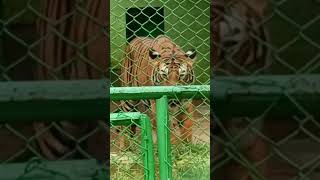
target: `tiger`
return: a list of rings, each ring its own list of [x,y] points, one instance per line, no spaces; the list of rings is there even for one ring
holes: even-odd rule
[[[269,42],[269,37],[266,27],[262,25],[262,21],[265,16],[267,5],[267,0],[240,0],[234,1],[230,0],[222,1],[212,1],[211,14],[211,31],[213,35],[211,56],[213,68],[211,72],[213,76],[226,75],[239,76],[266,73],[270,63],[269,57],[270,51],[262,42]],[[255,134],[247,131],[248,125],[248,121],[246,117],[234,117],[226,119],[214,120],[213,113],[215,109],[211,109],[211,131],[214,137],[219,137],[213,140],[213,156],[212,167],[216,168],[219,163],[223,161],[224,165],[212,171],[214,179],[221,180],[219,179],[230,180],[236,179],[247,180],[254,179],[257,177],[251,177],[249,171],[236,162],[230,161],[226,164],[226,158],[224,143],[220,143],[219,139],[229,143],[228,137],[232,138],[241,134],[240,142],[236,143],[235,146],[251,162],[258,162],[267,156],[268,150],[268,145],[259,137]],[[262,118],[254,123],[254,128],[261,132],[265,122]],[[265,174],[267,170],[266,164],[259,166],[259,173]]]
[[[125,52],[125,57],[122,64],[121,72],[122,86],[165,86],[188,85],[193,84],[195,80],[194,65],[197,53],[195,49],[191,49],[185,52],[167,36],[163,35],[160,35],[155,38],[145,37],[135,37],[127,46]],[[192,142],[192,127],[193,123],[192,120],[193,106],[191,100],[184,100],[169,99],[168,103],[170,113],[174,115],[177,120],[175,124],[179,126],[180,132],[180,140],[186,142]],[[144,100],[142,101],[122,101],[121,106],[123,111],[132,111],[136,107],[141,111],[147,110],[151,107],[150,117],[154,129],[156,125],[155,114],[156,113],[155,100]],[[177,138],[171,134],[172,139],[171,140],[172,143],[177,142]],[[181,112],[181,108],[185,108],[187,113]],[[132,128],[132,133],[135,134],[135,125]]]
[[[268,34],[266,28],[262,25],[264,10],[266,6],[267,0],[242,0],[236,1],[232,0],[228,0],[223,3],[220,1],[214,1],[214,9],[217,13],[217,17],[212,24],[214,26],[216,25],[220,28],[212,27],[214,34],[218,34],[216,38],[219,43],[217,54],[218,58],[214,58],[214,74],[241,75],[250,75],[253,73],[257,74],[265,72],[267,67],[271,64],[268,60],[270,53],[269,48],[261,42],[268,42],[269,40]]]
[[[109,25],[107,20],[108,16],[104,11],[109,8],[109,3],[103,0],[87,1],[79,3],[75,1],[51,0],[48,0],[39,2],[39,11],[45,18],[37,18],[37,30],[40,40],[37,54],[39,62],[35,68],[35,80],[68,80],[99,79],[108,77],[108,63],[106,51],[108,51],[108,38],[106,34]],[[89,156],[103,162],[107,161],[105,154],[109,148],[109,144],[106,139],[109,135],[109,129],[104,119],[91,119],[81,122],[73,122],[62,119],[53,123],[48,123],[44,118],[44,121],[34,121],[31,126],[34,130],[34,148],[40,156],[48,160],[67,159],[83,159]],[[82,15],[75,9],[80,5],[88,16]],[[82,48],[75,47],[83,43]],[[107,28],[102,32],[102,25]],[[69,17],[61,21],[61,20],[69,15]]]

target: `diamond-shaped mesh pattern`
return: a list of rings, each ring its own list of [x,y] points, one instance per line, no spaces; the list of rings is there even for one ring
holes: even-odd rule
[[[235,1],[231,0],[223,1],[217,1],[211,1],[211,30],[213,37],[211,54],[213,69],[212,73],[219,81],[230,85],[225,94],[226,106],[222,107],[224,113],[216,114],[214,108],[220,105],[212,106],[211,122],[213,135],[212,142],[213,146],[212,178],[217,180],[246,179],[319,179],[319,133],[318,113],[310,108],[312,101],[302,101],[297,92],[303,91],[315,95],[317,91],[308,85],[315,81],[310,76],[301,76],[301,74],[319,74],[319,43],[316,32],[319,24],[319,2],[308,0],[303,2],[262,0],[243,0]],[[264,92],[264,97],[252,96],[236,106],[231,106],[239,97],[235,94],[242,95],[246,92],[248,95],[258,92]],[[262,110],[250,103],[258,99],[262,103],[267,102]],[[281,91],[280,95],[272,100],[266,101],[277,89]],[[282,76],[266,77],[271,74],[284,75],[292,75],[291,78],[281,80]],[[300,88],[296,87],[293,83],[298,83]],[[252,81],[244,80],[252,77]]]
[[[111,129],[110,135],[111,139],[110,160],[111,167],[110,168],[110,176],[115,179],[144,179],[144,165],[142,159],[143,154],[141,150],[142,149],[141,142],[141,135],[132,136],[130,126],[123,127],[121,126],[116,126]],[[130,124],[137,126],[137,129],[141,129],[140,125]]]
[[[108,16],[105,12],[108,6],[108,1],[92,1],[88,0],[80,1],[33,0],[27,1],[14,0],[12,1],[0,1],[0,81],[51,80],[62,80],[95,79],[106,78],[108,63],[106,58],[107,40],[108,31],[106,27]],[[33,157],[57,160],[90,159],[94,158],[105,162],[105,152],[108,150],[104,143],[107,136],[107,127],[105,123],[92,118],[85,122],[71,122],[61,121],[52,123],[44,118],[45,123],[40,122],[28,123],[3,123],[0,127],[0,142],[1,148],[0,163],[25,162]],[[44,173],[51,171],[42,169]],[[62,175],[64,180],[67,175]],[[52,171],[53,174],[60,174]],[[35,162],[31,161],[31,166]]]
[[[296,1],[257,0],[215,1],[211,2],[213,42],[209,38],[209,1],[184,0],[180,1],[111,0],[110,36],[111,46],[111,74],[112,86],[121,86],[122,81],[120,77],[125,46],[136,36],[144,36],[155,37],[160,34],[168,36],[185,51],[193,47],[197,52],[197,59],[194,64],[195,84],[209,84],[209,41],[216,52],[211,53],[215,75],[258,77],[256,83],[261,84],[258,74],[310,74],[319,73],[319,42],[318,38],[319,12],[319,2],[314,0]],[[106,77],[107,70],[106,51],[108,34],[104,22],[109,18],[105,11],[108,1],[96,0],[75,0],[71,1],[45,0],[25,0],[0,1],[0,81],[35,80],[94,79]],[[297,98],[293,93],[284,91],[283,96],[295,110],[296,114],[283,117],[268,117],[269,110],[277,107],[277,102],[268,104],[263,112],[251,112],[258,115],[252,118],[249,112],[246,117],[234,117],[227,119],[222,116],[212,114],[212,124],[215,135],[212,142],[223,146],[212,146],[217,148],[212,168],[218,179],[244,179],[249,176],[254,179],[293,178],[318,179],[318,164],[319,124],[316,117]],[[98,157],[104,157],[104,153],[94,152],[97,140],[96,134],[106,130],[105,123],[80,123],[56,122],[42,124],[4,123],[0,125],[1,150],[0,161],[6,163],[26,161],[32,157],[42,157],[59,160]],[[172,144],[173,170],[175,176],[183,178],[206,176],[209,147],[209,104],[207,99],[193,101],[193,141],[189,144]],[[132,146],[139,146],[139,127],[134,137],[129,136],[126,128],[121,128],[118,132],[114,130],[116,138],[119,134],[129,138]],[[171,112],[173,137],[180,139],[181,135],[177,124],[175,112]],[[149,108],[134,103],[135,111],[148,112]],[[53,156],[45,147],[39,148],[41,143],[54,145],[50,149],[55,151]],[[137,171],[125,170],[129,178],[142,171],[140,167]],[[119,111],[119,102],[112,102],[111,111]],[[134,157],[134,151],[123,147],[126,156]],[[115,173],[121,173],[123,163],[118,161]],[[308,83],[310,79],[296,76],[296,80]],[[121,152],[117,157],[124,152],[111,143],[111,148]],[[181,104],[181,99],[172,103]],[[30,161],[31,166],[39,161]],[[226,129],[232,134],[223,133]],[[63,145],[56,143],[57,138]],[[274,84],[271,80],[266,84]],[[283,82],[284,86],[291,83]]]
[[[201,85],[208,85],[210,81],[210,59],[210,1],[206,0],[195,1],[195,0],[170,1],[122,0],[111,0],[110,12],[111,72],[111,86],[115,87],[128,86],[181,85],[179,84],[188,85],[194,84]],[[180,179],[209,178],[209,144],[210,140],[209,129],[209,100],[204,96],[199,99],[194,99],[190,105],[186,105],[193,97],[188,99],[177,98],[169,100],[170,122],[170,131],[171,131],[173,178]],[[195,83],[183,83],[169,74],[175,70],[168,65],[168,69],[159,70],[158,72],[163,74],[152,80],[152,69],[156,70],[158,66],[152,62],[165,62],[166,55],[170,56],[168,63],[178,58],[173,57],[172,49],[168,48],[170,53],[166,54],[165,51],[161,51],[159,46],[165,46],[167,42],[178,45],[183,50],[184,62],[191,62],[193,65]],[[148,114],[153,120],[153,133],[155,148],[154,148],[156,164],[156,175],[159,176],[159,163],[157,153],[157,128],[155,128],[155,121],[156,111],[153,105],[155,101],[135,101],[129,100],[123,107],[123,102],[115,101],[111,102],[111,112],[128,111],[136,111]],[[111,148],[117,156],[125,156],[135,157],[140,155],[126,147],[119,148],[115,145],[119,137],[128,137],[128,132],[119,129],[113,140],[111,137]],[[145,41],[146,52],[131,44],[137,37],[150,38],[154,43],[159,35],[163,35],[171,39],[162,43],[155,47]],[[119,174],[124,173],[126,177],[132,176],[139,178],[134,170],[126,171],[126,163],[115,163],[111,162],[111,174]],[[188,128],[188,119],[191,119],[192,124],[192,142],[188,143],[184,142]],[[185,56],[188,50],[196,49],[196,60],[192,60],[190,55],[188,59]],[[150,48],[154,48],[161,55],[152,60],[150,54]],[[134,140],[139,134],[138,129],[136,133],[133,137],[129,137],[130,145],[135,144]],[[139,65],[138,59],[143,59],[148,59],[146,64]],[[126,58],[133,61],[132,65],[124,65]],[[179,65],[175,66],[183,75],[181,62]],[[130,67],[137,68],[135,70],[130,71]],[[125,49],[129,46],[131,47],[131,51]],[[127,77],[132,77],[126,80],[123,74]],[[135,161],[131,166],[138,162],[141,161]],[[170,77],[174,80],[169,82]],[[122,67],[129,67],[125,69]],[[165,77],[167,73],[168,78]]]

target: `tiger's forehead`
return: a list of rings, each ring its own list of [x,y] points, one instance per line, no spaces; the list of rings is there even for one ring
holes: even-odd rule
[[[180,50],[176,51],[178,50],[170,50],[172,51],[167,50],[163,50],[158,53],[160,53],[162,58],[165,59],[180,59],[185,57],[183,52]]]
[[[163,43],[158,46],[154,47],[154,50],[160,53],[161,57],[166,59],[168,58],[172,59],[172,58],[176,59],[174,58],[180,58],[184,56],[184,52],[176,45],[171,43]]]
[[[186,59],[185,52],[176,44],[169,38],[165,36],[160,36],[154,40],[152,44],[152,48],[160,54],[162,60],[167,61],[174,61],[174,63],[180,63]]]
[[[180,47],[176,44],[170,39],[167,37],[162,36],[162,37],[155,39],[153,43],[153,47],[156,51],[160,52],[161,51],[167,52],[165,51],[180,51]]]

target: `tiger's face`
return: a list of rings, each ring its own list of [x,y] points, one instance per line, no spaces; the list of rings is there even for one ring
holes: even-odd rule
[[[194,82],[194,76],[193,65],[196,58],[196,51],[192,49],[187,51],[185,53],[179,50],[172,50],[172,48],[163,48],[158,51],[150,47],[149,54],[149,59],[154,66],[152,74],[152,82],[156,85],[168,86],[181,85],[185,85],[190,84]]]
[[[218,27],[211,27],[217,36],[218,44],[217,60],[213,60],[214,65],[219,67],[228,64],[228,68],[234,73],[239,71],[239,73],[244,73],[245,70],[262,68],[267,55],[266,47],[260,42],[266,42],[267,40],[265,29],[262,24],[266,6],[266,0],[228,0],[223,3],[218,1],[213,4],[212,10],[217,14],[217,18],[213,20]],[[224,70],[228,69],[226,66]],[[256,66],[258,61],[258,67]]]
[[[182,85],[186,85],[194,83],[194,77],[193,64],[196,58],[196,50],[189,50],[184,53],[181,51],[175,51],[177,52],[171,51],[166,51],[166,49],[162,49],[162,51],[158,52],[153,49],[149,49],[149,60],[152,61],[155,66],[153,70],[152,76],[152,80],[155,85],[169,86]],[[182,106],[187,104],[188,100],[182,99],[179,100],[175,99],[170,99],[169,102],[170,112],[174,114],[178,112]]]

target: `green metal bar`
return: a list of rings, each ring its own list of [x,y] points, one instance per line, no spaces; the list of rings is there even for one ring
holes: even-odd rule
[[[141,119],[141,117],[143,114],[139,112],[123,112],[121,113],[110,113],[110,120],[116,122],[114,121],[119,121],[123,122],[123,120],[127,120],[136,119],[136,120]]]
[[[129,100],[151,99],[156,99],[160,98],[164,95],[168,96],[168,98],[176,97],[187,98],[198,98],[209,97],[210,91],[210,86],[208,85],[193,85],[191,86],[155,86],[133,87],[114,87],[110,88],[110,99],[115,101],[118,100],[131,99]]]
[[[143,169],[145,169],[145,179],[148,180],[155,180],[155,161],[153,153],[153,145],[152,130],[150,118],[147,115],[143,114],[142,113],[140,120],[141,120],[142,134],[142,147],[144,154],[144,164],[148,167]]]
[[[107,79],[101,79],[99,80],[70,80],[48,81],[20,81],[0,82],[0,102],[6,102],[11,101],[18,102],[33,101],[37,101],[64,100],[76,100],[99,99],[107,99],[108,95]]]
[[[100,180],[104,180],[108,178],[107,171],[105,167],[97,162],[97,161],[92,159],[88,160],[81,160],[59,161],[45,161],[32,159],[31,161],[24,163],[16,163],[4,164],[0,165],[0,169],[1,179],[6,180],[23,180],[30,179],[34,180],[53,179],[57,179],[80,180],[78,179],[85,180],[90,180],[95,179]]]
[[[143,114],[139,112],[130,112],[128,113],[110,113],[110,118],[111,126],[118,126],[123,125],[125,126],[132,125],[132,123],[140,124],[141,117]]]
[[[142,150],[143,154],[144,170],[144,174],[145,180],[155,180],[155,164],[153,152],[153,145],[152,130],[150,118],[146,115],[142,113],[138,112],[129,112],[127,113],[110,113],[110,118],[111,126],[115,126],[128,125],[135,123],[141,126],[142,136]]]
[[[31,121],[40,120],[53,121],[64,120],[79,121],[91,119],[104,119],[108,113],[108,94],[107,79],[101,80],[84,80],[62,81],[46,81],[0,82],[0,121]],[[247,76],[237,77],[217,77],[211,82],[212,90],[212,97],[215,105],[214,112],[221,116],[231,115],[232,116],[250,115],[255,116],[259,114],[275,101],[278,101],[277,106],[270,111],[269,115],[278,117],[292,115],[292,111],[296,113],[301,112],[294,103],[285,96],[283,92],[288,92],[301,105],[311,114],[315,116],[320,116],[320,112],[317,107],[320,101],[320,75],[283,75],[273,76],[261,76],[251,77]],[[202,86],[191,86],[188,88],[178,87],[150,87],[147,89],[141,89],[142,94],[137,91],[142,87],[123,88],[110,88],[110,95],[111,100],[149,98],[154,99],[159,98],[163,95],[192,96],[195,92],[198,97],[209,96],[210,88],[209,84]],[[182,93],[174,93],[176,89]],[[188,92],[181,92],[184,90]]]
[[[171,155],[170,136],[170,132],[168,109],[168,97],[166,96],[162,96],[161,98],[156,100],[157,130],[158,149],[160,166],[159,168],[160,172],[160,179],[163,180],[172,180],[172,168]]]
[[[36,81],[14,82],[0,82],[0,122],[7,121],[7,122],[14,121],[55,121],[65,120],[74,121],[81,121],[99,119],[104,119],[108,113],[109,108],[108,95],[107,80],[86,80],[64,81]]]
[[[270,76],[259,76],[253,77],[249,76],[239,77],[220,77],[211,82],[211,86],[213,90],[213,98],[214,108],[213,112],[217,114],[219,118],[241,116],[255,117],[260,115],[268,109],[271,105],[273,106],[269,111],[268,116],[272,119],[279,119],[292,116],[292,115],[299,116],[306,116],[306,113],[311,114],[315,117],[320,117],[320,112],[317,107],[320,103],[320,75],[274,75]]]

